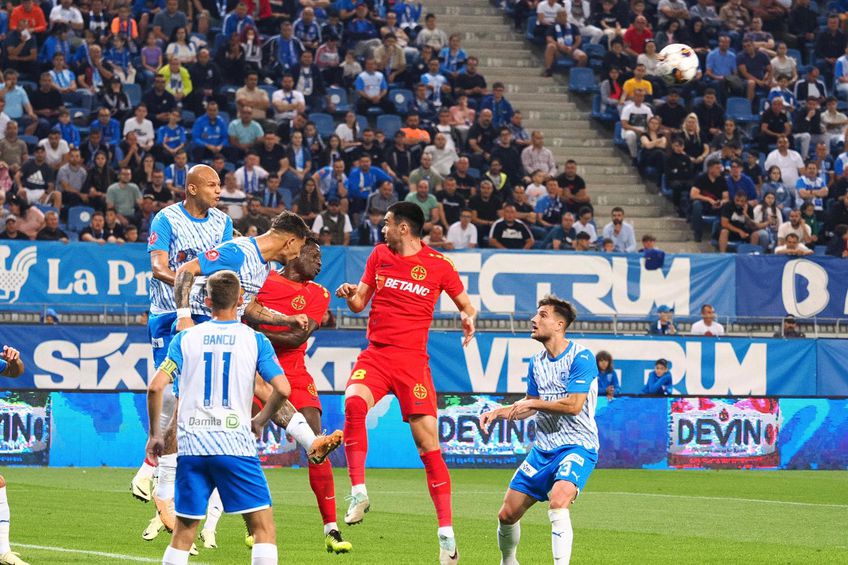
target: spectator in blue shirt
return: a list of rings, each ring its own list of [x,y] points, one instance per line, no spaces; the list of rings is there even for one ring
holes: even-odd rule
[[[665,396],[670,394],[673,388],[671,375],[668,369],[668,360],[661,358],[656,361],[654,371],[648,374],[648,379],[641,391],[642,394],[649,395],[661,395]]]
[[[733,199],[736,193],[741,191],[747,195],[749,204],[752,208],[757,205],[757,201],[758,197],[755,184],[749,176],[743,173],[743,164],[740,159],[735,158],[731,161],[730,168],[730,173],[726,178],[729,198]]]
[[[247,6],[244,1],[240,1],[232,12],[228,13],[224,19],[221,32],[227,39],[234,34],[240,34],[245,27],[249,26],[256,27],[254,20],[247,12]]]
[[[667,305],[662,305],[657,308],[659,318],[657,321],[653,322],[648,333],[655,335],[673,335],[677,333],[677,331],[673,323],[673,311]]]
[[[613,250],[616,252],[636,252],[636,246],[635,233],[632,225],[623,221],[625,214],[623,208],[616,206],[611,210],[611,221],[604,226],[602,234],[604,239],[610,239],[613,243]]]
[[[175,109],[170,112],[168,123],[158,128],[156,135],[156,144],[154,148],[154,152],[158,160],[168,164],[172,163],[177,152],[184,149],[187,140],[185,128],[179,123],[181,119],[181,110]]]
[[[207,112],[196,120],[192,129],[192,159],[197,162],[212,158],[215,154],[224,152],[225,148],[228,148],[228,126],[218,113],[218,103],[213,100],[207,103]]]
[[[620,385],[618,377],[613,366],[613,359],[610,353],[604,350],[597,353],[596,358],[598,373],[598,387],[599,391],[606,394],[608,400],[612,400],[613,396],[620,394]]]
[[[484,109],[488,109],[492,111],[492,124],[494,128],[505,127],[510,124],[514,111],[510,103],[504,98],[503,94],[505,89],[504,84],[500,82],[493,83],[492,93],[483,98],[478,109],[478,113]]]
[[[115,119],[111,117],[111,114],[108,108],[102,107],[98,110],[98,116],[90,125],[91,130],[96,127],[102,131],[102,142],[110,146],[116,146],[122,139],[121,127],[119,122]]]
[[[296,20],[293,25],[293,34],[303,45],[307,49],[314,52],[322,42],[321,29],[315,18],[315,13],[312,7],[306,6],[302,11],[299,19]]]
[[[81,136],[79,130],[71,121],[70,111],[64,107],[60,109],[58,117],[58,122],[55,127],[60,133],[63,139],[67,142],[70,147],[80,148],[81,142]]]
[[[284,19],[280,25],[280,34],[274,40],[274,54],[276,59],[277,71],[284,73],[290,73],[292,68],[298,64],[301,55],[304,50],[304,46],[293,34],[293,27],[291,21]]]
[[[768,56],[756,49],[754,43],[750,40],[743,39],[743,51],[736,56],[737,70],[740,76],[747,83],[746,95],[749,100],[753,101],[757,89],[763,90],[767,90],[771,87],[772,73],[771,65]]]
[[[359,160],[359,166],[352,169],[346,182],[346,186],[350,202],[349,209],[351,213],[363,211],[368,198],[383,182],[388,181],[393,182],[393,180],[388,174],[378,167],[372,167],[371,162],[371,157],[368,155],[362,155]]]
[[[355,49],[357,44],[361,41],[378,38],[378,34],[377,30],[373,23],[368,19],[368,7],[365,2],[361,2],[356,5],[355,15],[347,24],[345,34],[346,47],[349,49]]]
[[[738,93],[744,91],[744,83],[737,73],[736,56],[734,52],[730,49],[731,40],[728,35],[723,35],[719,37],[718,46],[709,53],[706,60],[706,74],[708,81],[718,83],[718,87],[726,94]]]

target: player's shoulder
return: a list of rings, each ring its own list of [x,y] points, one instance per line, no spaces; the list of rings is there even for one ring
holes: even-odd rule
[[[232,221],[229,215],[225,212],[217,208],[212,207],[208,211],[209,217],[225,223]]]
[[[429,263],[435,265],[433,266],[448,268],[446,269],[456,270],[456,267],[454,263],[448,256],[424,244],[422,244],[425,255]]]
[[[572,341],[572,353],[571,357],[572,363],[586,362],[595,363],[595,357],[593,352],[585,346],[577,342]]]
[[[308,281],[306,285],[306,289],[311,293],[315,295],[320,295],[327,299],[330,299],[330,294],[327,288],[320,284],[314,281]]]

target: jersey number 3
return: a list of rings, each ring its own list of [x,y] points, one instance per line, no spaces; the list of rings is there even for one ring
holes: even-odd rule
[[[216,366],[222,369],[222,403],[223,407],[229,407],[229,388],[231,352],[227,351],[217,358],[218,363],[215,363],[216,360],[213,352],[205,352],[203,356],[205,368],[204,389],[204,407],[210,407],[212,404],[212,391],[213,369]]]

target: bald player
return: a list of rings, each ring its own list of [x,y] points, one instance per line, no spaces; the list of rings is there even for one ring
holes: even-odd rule
[[[231,218],[217,208],[221,193],[219,176],[215,170],[205,165],[195,165],[187,173],[185,200],[162,209],[152,221],[148,245],[153,276],[149,285],[150,311],[148,324],[155,366],[159,367],[164,360],[173,335],[177,317],[177,311],[173,286],[178,268],[221,243],[233,239],[233,227]],[[173,501],[176,466],[175,438],[173,438],[173,450],[159,458],[159,481],[155,492],[153,479],[156,467],[146,458],[133,480],[131,488],[133,496],[145,502],[154,499],[158,511],[142,535],[145,540],[153,540],[163,528],[173,529]],[[215,547],[215,527],[223,509],[216,491],[210,500],[208,516],[201,535],[206,547]],[[170,387],[166,390],[160,422],[161,429],[168,429],[175,405],[173,392]]]

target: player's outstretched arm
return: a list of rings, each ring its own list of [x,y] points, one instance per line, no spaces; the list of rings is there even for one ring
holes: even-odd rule
[[[523,399],[516,401],[513,405],[503,406],[487,412],[482,413],[479,418],[481,426],[486,432],[492,424],[499,419],[519,420],[528,418],[536,413],[536,411],[528,407],[530,401],[537,400],[538,397],[528,395]]]
[[[18,350],[10,346],[6,345],[0,354],[0,358],[6,362],[6,366],[4,370],[0,372],[0,376],[15,378],[19,377],[24,371],[24,365]]]
[[[529,402],[529,407],[535,411],[539,411],[559,415],[569,415],[573,416],[579,414],[582,410],[588,395],[585,393],[570,393],[565,397],[555,401],[544,401],[540,399],[536,399]]]
[[[164,443],[163,434],[159,424],[163,398],[165,388],[171,384],[171,375],[162,369],[159,369],[150,383],[148,388],[147,403],[149,422],[149,436],[146,451],[147,456],[154,464],[158,461],[158,457],[164,453]]]
[[[345,299],[349,309],[354,313],[358,313],[364,310],[374,293],[374,289],[369,285],[363,282],[356,285],[349,283],[344,283],[339,286],[335,293],[337,297]]]
[[[293,329],[297,328],[304,331],[309,327],[309,318],[304,314],[300,314],[293,316],[289,316],[268,308],[260,304],[254,300],[249,303],[246,308],[244,313],[244,317],[250,325],[258,326],[262,325],[283,326],[288,326]]]
[[[463,346],[465,346],[475,337],[475,320],[477,312],[471,302],[467,292],[463,291],[458,295],[452,298],[460,313],[464,337]]]

